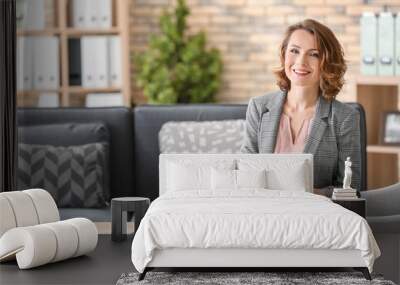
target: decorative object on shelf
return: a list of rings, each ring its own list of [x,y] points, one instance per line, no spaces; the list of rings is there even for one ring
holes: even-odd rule
[[[392,145],[399,145],[400,147],[400,111],[389,111],[383,113],[381,123],[381,129],[380,142],[381,144]]]
[[[352,172],[351,168],[352,164],[350,157],[347,157],[346,161],[344,162],[345,166],[343,184],[343,188],[334,188],[333,194],[332,195],[332,199],[336,200],[343,199],[357,199],[357,190],[352,188],[351,189]]]
[[[351,171],[352,162],[350,161],[350,157],[347,157],[346,161],[345,162],[344,181],[343,179],[343,189],[347,189],[351,188],[352,170]]]
[[[208,51],[206,49],[206,37],[204,31],[194,35],[186,36],[185,33],[187,27],[186,22],[186,18],[190,12],[184,0],[179,0],[174,13],[164,12],[160,19],[160,24],[161,34],[156,36],[151,37],[148,51],[135,57],[135,63],[138,69],[137,79],[137,83],[139,87],[143,88],[144,95],[148,98],[149,103],[195,103],[214,102],[216,93],[220,85],[220,77],[222,69],[222,62],[219,51],[214,48]]]

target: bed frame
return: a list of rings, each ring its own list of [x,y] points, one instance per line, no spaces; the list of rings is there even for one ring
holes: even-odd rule
[[[202,249],[194,248],[171,248],[169,249],[156,250],[152,260],[145,269],[139,276],[139,280],[143,280],[147,272],[156,268],[234,268],[240,271],[251,268],[326,268],[349,267],[362,272],[367,281],[372,279],[359,250],[299,249],[281,249],[217,248]],[[309,183],[307,191],[313,192],[313,167],[311,154],[291,154],[275,156],[274,154],[202,154],[201,158],[209,160],[225,158],[236,158],[257,159],[261,158],[286,159],[290,159],[296,161],[307,161],[310,170],[308,179]],[[161,154],[159,167],[160,179],[159,191],[161,196],[166,190],[165,188],[166,174],[166,164],[167,160],[179,159],[184,157],[188,159],[198,159],[201,157],[195,154]]]
[[[139,280],[143,279],[147,272],[155,268],[234,268],[240,271],[245,271],[250,268],[308,268],[326,268],[349,267],[362,272],[367,281],[372,279],[359,250],[338,250],[316,249],[240,249],[236,248],[218,249],[214,249],[170,248],[172,249],[156,250],[154,253],[153,259],[139,276]]]

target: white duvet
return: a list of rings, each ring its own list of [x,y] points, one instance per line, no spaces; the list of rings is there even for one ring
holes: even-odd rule
[[[141,273],[152,258],[155,249],[176,248],[250,248],[333,249],[359,249],[366,265],[371,273],[374,261],[379,256],[380,252],[367,221],[358,215],[334,203],[325,197],[305,192],[249,189],[240,191],[211,193],[194,191],[181,191],[164,194],[153,202],[141,223],[134,238],[132,246],[132,261],[136,269]]]

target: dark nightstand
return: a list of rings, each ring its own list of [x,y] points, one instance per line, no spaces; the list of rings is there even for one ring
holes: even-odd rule
[[[356,199],[347,199],[349,200],[342,199],[338,200],[334,199],[332,199],[333,202],[338,204],[345,208],[354,212],[365,218],[366,214],[366,200],[362,198],[358,198]]]
[[[113,198],[111,201],[112,223],[112,233],[111,237],[113,241],[124,241],[127,237],[127,217],[128,213],[134,213],[134,219],[135,233],[150,204],[150,199],[141,197],[121,197],[119,198]]]

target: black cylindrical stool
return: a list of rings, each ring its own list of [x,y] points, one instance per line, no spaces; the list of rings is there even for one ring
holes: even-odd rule
[[[111,201],[112,227],[112,237],[111,237],[113,241],[124,241],[127,237],[127,212],[133,212],[134,216],[134,221],[135,229],[135,233],[150,204],[150,199],[142,197],[121,197],[119,198],[113,198]]]

